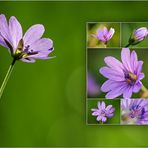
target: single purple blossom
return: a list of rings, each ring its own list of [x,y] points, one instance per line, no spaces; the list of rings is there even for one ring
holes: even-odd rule
[[[114,116],[115,107],[114,109],[112,105],[110,105],[106,106],[105,102],[103,100],[102,102],[98,101],[98,108],[92,109],[90,110],[94,113],[92,113],[93,116],[97,116],[97,119],[95,120],[105,122],[107,121],[107,118],[110,118]]]
[[[148,31],[146,27],[142,27],[137,29],[132,33],[132,34],[129,40],[129,44],[125,47],[128,47],[130,45],[135,45],[139,43],[144,40],[147,36],[148,35]]]
[[[123,99],[125,100],[121,100],[121,124],[148,124],[148,100],[144,99]]]
[[[88,73],[87,78],[87,93],[89,97],[90,95],[90,97],[99,95],[100,91],[100,87],[94,78],[91,73]]]
[[[13,16],[9,19],[9,22],[7,22],[5,15],[1,14],[0,17],[0,45],[1,45],[7,48],[9,52],[15,60],[22,60],[23,62],[27,62],[31,63],[35,62],[36,59],[41,59],[46,60],[44,59],[48,59],[52,58],[47,56],[53,51],[53,42],[51,39],[45,38],[41,38],[45,30],[43,25],[39,24],[34,25],[30,27],[24,35],[23,37],[23,33],[22,28],[21,26],[17,19]]]
[[[115,32],[115,29],[114,28],[110,28],[110,30],[107,29],[107,27],[103,27],[105,28],[100,28],[97,30],[96,35],[92,35],[95,37],[99,40],[105,43],[106,45],[107,43],[113,36]]]
[[[123,48],[121,52],[121,58],[122,62],[111,56],[106,57],[104,60],[107,65],[107,66],[100,68],[100,73],[105,77],[109,79],[102,85],[101,89],[103,92],[107,92],[106,98],[109,99],[113,99],[123,94],[123,98],[131,98],[133,92],[135,93],[139,92],[142,86],[142,82],[141,81],[144,77],[144,73],[141,72],[142,70],[143,61],[138,61],[137,55],[135,51],[132,51],[131,54],[129,48]]]
[[[143,40],[147,37],[148,33],[147,28],[146,27],[142,27],[138,29],[137,29],[134,31],[132,36],[134,40],[142,41]]]

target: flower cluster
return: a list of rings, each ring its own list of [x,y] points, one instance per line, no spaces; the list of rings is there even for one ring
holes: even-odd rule
[[[49,59],[48,55],[53,51],[53,42],[51,39],[45,38],[41,38],[45,30],[43,25],[39,24],[38,24],[31,26],[23,36],[22,26],[21,25],[15,17],[13,15],[9,20],[9,22],[7,22],[5,15],[1,14],[0,17],[0,45],[1,45],[7,48],[12,57],[13,57],[14,61],[17,60],[22,60],[23,62],[27,62],[31,63],[35,62],[36,59],[41,59],[46,60],[44,59]]]
[[[148,124],[148,100],[142,99],[123,99],[125,100],[121,100],[121,124]]]
[[[142,86],[141,80],[144,78],[144,73],[141,72],[142,70],[143,61],[138,61],[137,55],[135,51],[130,52],[129,48],[123,48],[121,52],[121,58],[122,62],[111,56],[106,57],[104,60],[107,65],[108,66],[103,67],[99,70],[102,75],[109,79],[102,85],[101,89],[103,92],[107,92],[106,98],[109,99],[113,99],[121,95],[123,95],[123,98],[131,98],[133,92],[135,93],[139,92]]]
[[[115,108],[111,105],[106,106],[105,102],[103,100],[102,102],[98,102],[98,108],[92,109],[91,108],[92,114],[93,116],[97,116],[96,120],[98,121],[105,122],[107,121],[107,118],[110,118],[114,116],[114,114]]]

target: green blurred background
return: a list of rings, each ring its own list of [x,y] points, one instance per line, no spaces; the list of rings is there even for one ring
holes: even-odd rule
[[[9,82],[6,88],[0,103],[0,146],[81,146],[134,146],[148,146],[147,138],[148,126],[87,126],[85,122],[85,58],[86,52],[85,48],[86,36],[86,22],[89,21],[139,21],[148,21],[148,15],[146,12],[148,6],[148,2],[0,2],[0,13],[4,13],[8,17],[13,15],[17,17],[25,30],[31,25],[37,23],[41,23],[45,25],[46,31],[44,36],[52,38],[54,41],[55,52],[51,55],[56,55],[57,58],[47,61],[38,61],[34,64],[30,64],[19,62],[16,65]],[[8,54],[7,49],[1,47],[0,54],[0,82],[2,81],[11,61],[10,55]],[[143,56],[147,56],[144,53]]]
[[[122,23],[121,32],[121,47],[125,47],[128,43],[129,39],[133,32],[134,31],[139,28],[142,27],[147,27],[148,29],[148,23],[142,23],[138,22],[140,23],[132,22],[134,23]],[[129,46],[134,48],[135,47],[148,47],[148,38],[145,38],[145,40],[136,45],[131,46]]]
[[[107,108],[108,105],[112,105],[115,109],[114,114],[115,115],[110,118],[107,118],[107,120],[103,125],[107,124],[109,125],[113,124],[111,125],[119,125],[120,123],[120,102],[119,98],[118,100],[114,100],[104,99],[106,100],[99,99],[95,99],[91,98],[93,99],[89,99],[87,105],[88,103],[87,113],[88,119],[87,123],[93,125],[97,125],[101,124],[102,125],[101,123],[96,120],[97,116],[92,116],[93,111],[92,113],[91,109],[96,109],[99,107],[97,106],[98,102],[102,103],[102,101],[104,101],[106,105]]]
[[[87,23],[87,47],[98,48],[102,48],[100,47],[104,48],[104,46],[106,46],[103,42],[98,40],[98,39],[91,35],[97,35],[97,30],[100,29],[104,29],[102,28],[107,27],[108,31],[112,28],[116,29],[115,30],[115,32],[111,39],[108,41],[107,46],[108,47],[120,47],[120,23],[105,23],[101,22],[103,23]]]

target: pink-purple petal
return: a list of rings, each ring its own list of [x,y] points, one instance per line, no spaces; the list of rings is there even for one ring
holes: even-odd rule
[[[122,63],[118,60],[115,58],[111,56],[108,56],[107,58],[106,56],[104,60],[107,65],[108,66],[113,69],[116,70],[121,73],[124,74],[123,71],[124,68],[123,67]]]
[[[106,97],[105,95],[106,99],[114,99],[122,94],[123,94],[124,90],[126,89],[126,85],[122,85],[121,83],[121,86],[114,89],[107,93]]]
[[[133,88],[133,92],[137,93],[138,92],[139,92],[142,86],[142,84],[143,83],[139,82],[135,84]]]
[[[19,42],[22,38],[23,34],[22,32],[22,28],[20,24],[17,19],[13,16],[9,19],[9,31],[10,35],[13,48],[13,49],[15,53],[16,48],[17,49]]]
[[[0,17],[0,32],[1,36],[7,40],[9,42],[11,42],[9,34],[9,30],[7,21],[5,15],[1,14]]]
[[[123,96],[126,100],[127,99],[131,98],[133,90],[133,87],[129,86],[124,90],[123,95]]]
[[[106,122],[107,118],[106,117],[102,117],[102,122]]]
[[[130,56],[130,52],[129,48],[122,48],[121,54],[121,58],[124,68],[126,68],[126,70],[130,71],[128,72],[133,72],[133,70],[131,66]]]
[[[45,30],[43,25],[39,24],[38,24],[31,26],[27,31],[24,36],[23,38],[24,42],[25,45],[29,45],[33,44],[33,43],[41,38]]]
[[[113,69],[107,67],[103,67],[101,68],[100,68],[99,72],[100,70],[100,72],[103,76],[112,80],[119,81],[124,81],[125,80],[124,75],[123,73],[120,73]]]

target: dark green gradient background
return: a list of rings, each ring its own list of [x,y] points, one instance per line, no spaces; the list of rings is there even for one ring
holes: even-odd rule
[[[25,30],[31,25],[37,23],[41,23],[45,25],[46,31],[45,36],[53,39],[55,48],[54,54],[57,58],[47,61],[39,61],[34,64],[30,64],[19,62],[16,65],[9,82],[6,88],[0,103],[0,146],[81,146],[140,146],[148,146],[147,136],[148,130],[148,126],[87,126],[85,123],[85,53],[86,55],[85,46],[85,22],[90,21],[148,21],[148,15],[147,10],[148,6],[148,2],[0,2],[0,13],[4,13],[9,17],[13,15],[17,17]],[[11,61],[11,59],[6,49],[1,47],[0,54],[0,82],[1,82]]]

